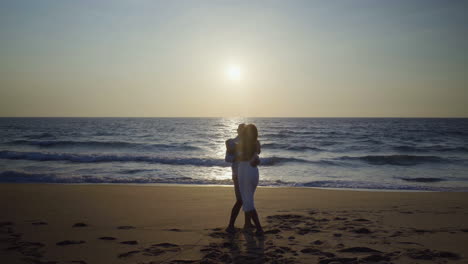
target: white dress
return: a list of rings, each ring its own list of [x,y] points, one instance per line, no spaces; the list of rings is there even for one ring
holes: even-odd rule
[[[238,177],[239,187],[243,203],[243,212],[247,212],[255,210],[254,199],[254,194],[256,189],[259,182],[259,172],[258,167],[254,167],[250,165],[250,161],[240,161],[238,167]]]

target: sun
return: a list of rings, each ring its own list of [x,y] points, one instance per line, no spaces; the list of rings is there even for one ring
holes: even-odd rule
[[[232,81],[238,81],[242,79],[242,75],[241,68],[237,65],[229,65],[226,69],[226,74],[228,79]]]

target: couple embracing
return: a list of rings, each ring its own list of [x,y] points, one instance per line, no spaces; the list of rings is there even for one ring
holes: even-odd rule
[[[257,235],[263,235],[263,230],[261,226],[257,212],[254,205],[254,194],[259,181],[259,171],[257,167],[260,162],[259,156],[260,152],[260,144],[258,140],[258,131],[255,125],[251,124],[240,124],[237,130],[238,136],[232,139],[226,140],[226,155],[225,160],[232,163],[232,177],[234,184],[236,198],[236,202],[233,207],[231,213],[230,221],[226,231],[233,234],[236,230],[234,226],[235,221],[239,213],[241,206],[245,214],[245,219],[244,230],[249,232],[253,230],[255,225]]]

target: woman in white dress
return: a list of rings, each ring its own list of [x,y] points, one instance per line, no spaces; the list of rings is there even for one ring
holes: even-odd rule
[[[245,222],[244,229],[251,229],[250,220],[253,220],[256,228],[256,234],[261,235],[263,234],[263,229],[260,223],[257,211],[256,211],[254,203],[254,194],[259,181],[259,171],[257,167],[259,163],[260,144],[258,140],[258,131],[255,125],[250,124],[244,127],[239,144],[237,145],[239,154],[238,177],[239,187],[243,203],[243,210],[245,213]]]

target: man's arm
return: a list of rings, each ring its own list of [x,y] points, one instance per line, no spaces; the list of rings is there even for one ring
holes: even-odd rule
[[[232,148],[231,139],[227,139],[225,143],[226,147],[225,161],[231,163],[233,163],[235,160],[235,148]]]

